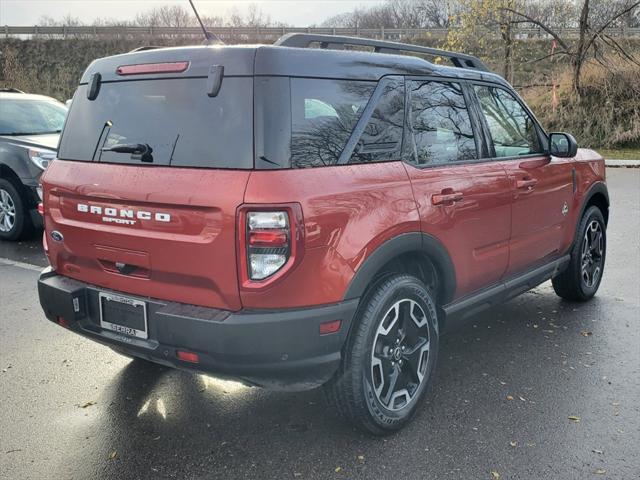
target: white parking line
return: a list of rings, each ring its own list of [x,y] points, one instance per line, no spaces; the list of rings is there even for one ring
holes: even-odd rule
[[[0,258],[0,265],[11,266],[34,271],[41,272],[45,267],[35,265],[22,262],[15,261],[4,258]]]

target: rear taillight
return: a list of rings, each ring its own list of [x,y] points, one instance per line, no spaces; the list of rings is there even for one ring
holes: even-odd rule
[[[284,211],[257,211],[255,212],[247,212],[246,216],[247,262],[249,279],[256,281],[264,280],[279,271],[287,262],[291,253],[291,228],[288,213]]]
[[[304,224],[301,206],[295,202],[288,204],[252,205],[241,206],[238,211],[238,230],[239,274],[242,288],[250,290],[264,288],[288,274],[302,258],[304,250]]]

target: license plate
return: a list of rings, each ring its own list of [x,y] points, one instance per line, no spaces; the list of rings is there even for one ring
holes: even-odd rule
[[[122,296],[106,293],[99,293],[100,311],[100,324],[102,328],[110,330],[126,335],[144,339],[148,339],[147,326],[147,310],[145,302]]]

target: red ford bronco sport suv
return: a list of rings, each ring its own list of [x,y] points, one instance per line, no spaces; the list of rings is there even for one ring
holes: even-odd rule
[[[556,293],[567,300],[584,301],[594,296],[604,273],[608,201],[603,158],[592,150],[578,150],[574,138],[564,133],[546,133],[510,85],[472,56],[401,44],[342,37],[297,34],[284,37],[272,46],[207,46],[142,50],[98,60],[88,67],[74,97],[57,155],[42,179],[44,191],[45,248],[51,265],[39,279],[39,297],[47,319],[125,354],[161,364],[233,378],[266,388],[300,390],[324,385],[330,399],[345,417],[378,435],[400,429],[412,417],[432,380],[440,335],[486,307],[499,304],[552,278]],[[440,66],[421,57],[448,59],[454,66]]]

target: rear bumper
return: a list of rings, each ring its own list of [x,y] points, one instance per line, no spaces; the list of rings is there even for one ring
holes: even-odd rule
[[[336,304],[296,310],[270,311],[246,311],[234,312],[145,298],[148,314],[148,340],[123,335],[100,327],[98,294],[105,290],[57,274],[48,269],[41,274],[38,284],[40,302],[47,318],[56,323],[60,316],[67,321],[70,330],[130,355],[178,368],[238,379],[247,383],[280,390],[304,390],[314,388],[329,380],[338,367],[341,359],[341,350],[347,336],[358,303],[357,299]],[[326,335],[318,334],[321,323],[342,319],[342,326],[337,333]],[[177,358],[178,349],[198,353],[199,363],[195,364],[182,361]]]

